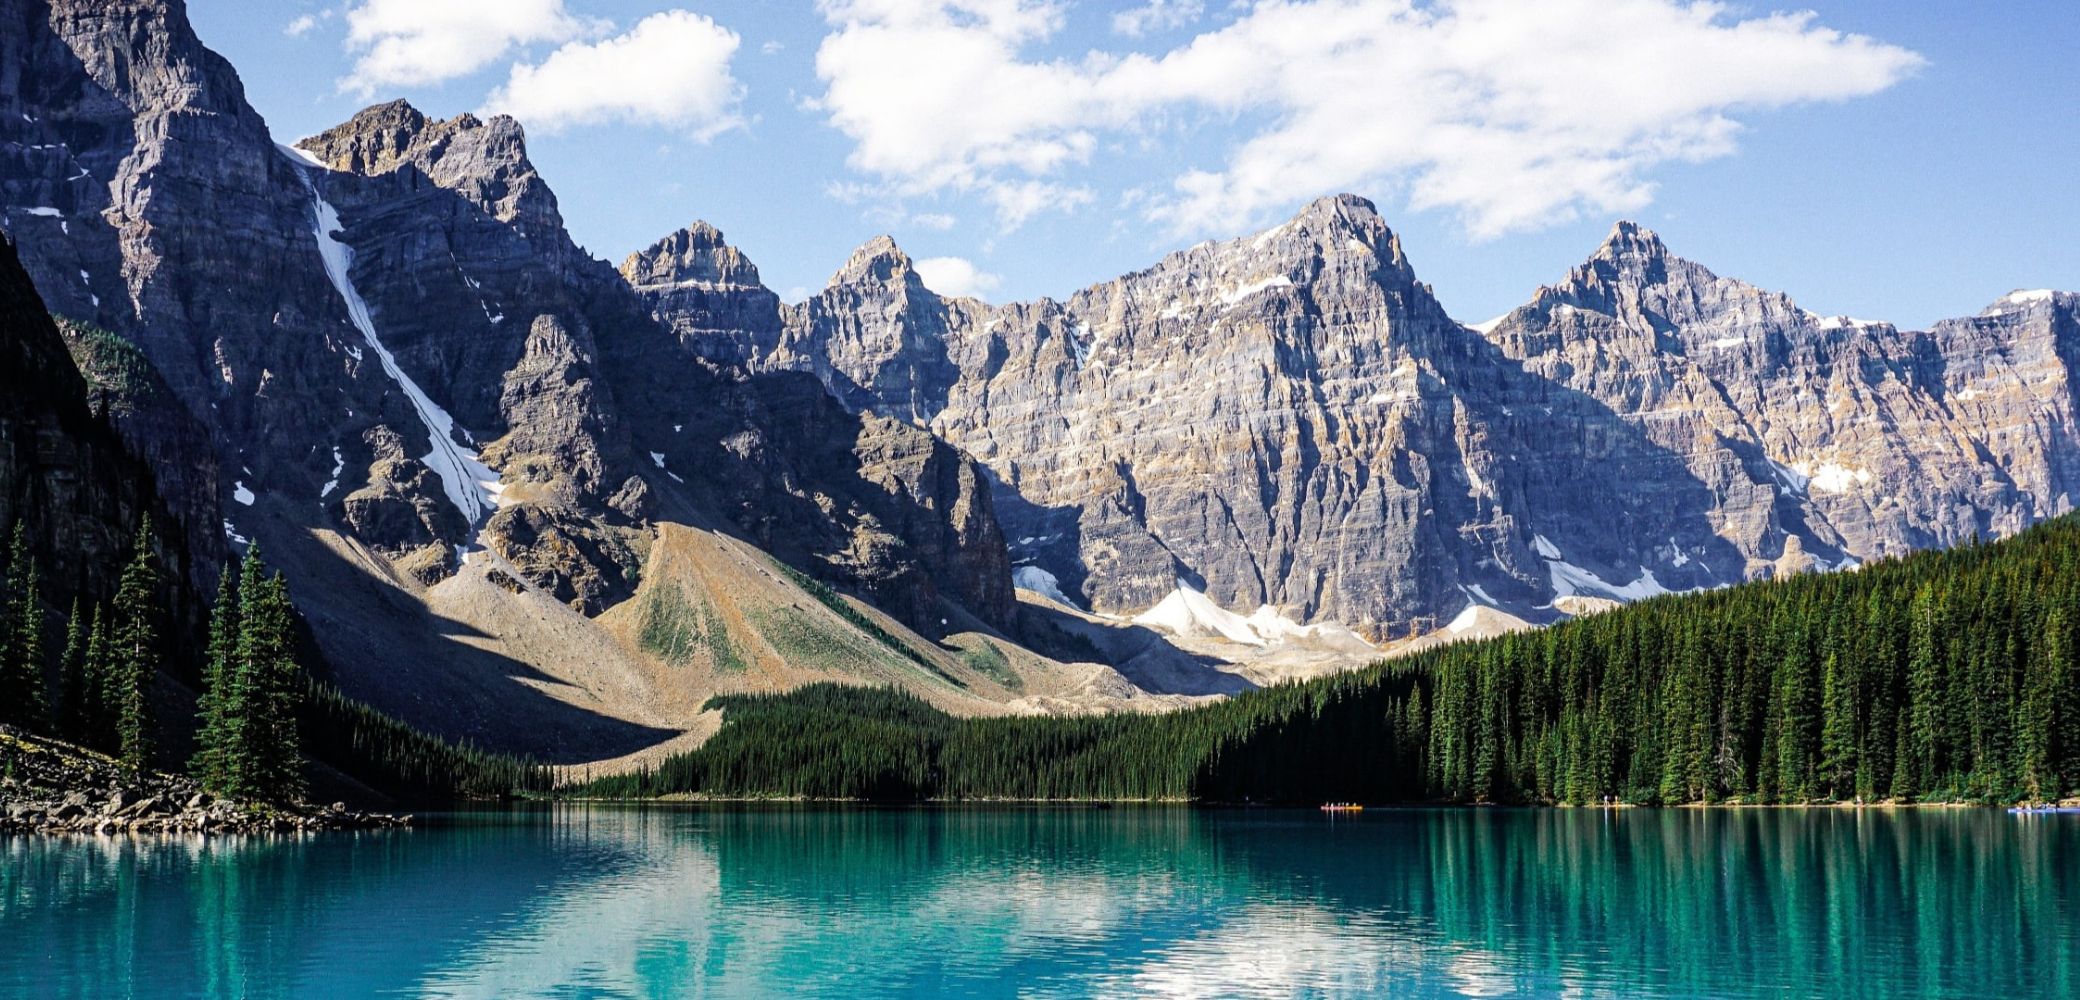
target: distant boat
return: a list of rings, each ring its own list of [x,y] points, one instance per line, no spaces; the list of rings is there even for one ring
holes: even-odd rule
[[[2012,814],[2023,815],[2056,814],[2080,814],[2080,806],[2052,805],[2045,805],[2041,806],[2020,806],[2012,807],[2007,811]]]
[[[1332,813],[1354,813],[1363,811],[1363,806],[1357,803],[1341,802],[1339,803],[1325,803],[1320,806],[1321,811]]]

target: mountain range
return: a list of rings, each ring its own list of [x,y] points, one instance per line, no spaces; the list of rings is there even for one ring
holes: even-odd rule
[[[713,731],[707,696],[832,679],[902,686],[960,714],[1155,709],[1368,660],[1407,645],[1583,613],[1623,600],[1819,570],[2008,533],[2073,508],[2080,295],[2027,290],[1925,331],[1825,315],[1677,256],[1654,233],[1622,221],[1586,261],[1503,317],[1470,326],[1447,313],[1372,203],[1351,195],[1321,198],[1266,232],[1197,246],[1060,299],[998,304],[935,294],[893,240],[868,240],[806,302],[786,304],[715,227],[695,222],[613,267],[577,247],[514,119],[430,118],[403,102],[376,105],[322,134],[278,145],[228,64],[196,39],[179,0],[0,0],[0,225],[15,249],[0,256],[0,345],[15,364],[0,452],[0,524],[24,518],[49,564],[115,548],[147,510],[179,525],[167,552],[192,610],[233,552],[257,542],[287,574],[326,673],[347,692],[427,729],[568,763],[655,754]]]

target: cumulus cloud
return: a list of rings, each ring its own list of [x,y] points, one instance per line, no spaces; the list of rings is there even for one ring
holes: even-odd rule
[[[293,38],[301,37],[316,28],[318,24],[318,18],[310,14],[305,14],[292,19],[283,29],[283,34]]]
[[[1151,31],[1180,27],[1195,21],[1202,15],[1204,7],[1202,0],[1149,0],[1143,5],[1116,13],[1112,19],[1113,30],[1121,34],[1138,37]]]
[[[969,260],[958,257],[936,257],[917,260],[912,264],[927,288],[946,297],[961,297],[984,298],[1001,284],[1001,276],[981,270]]]
[[[360,55],[340,88],[367,97],[379,89],[434,84],[475,72],[497,61],[517,45],[571,39],[598,26],[570,15],[562,0],[362,0],[347,10],[347,49]]]
[[[1234,122],[1245,130],[1220,161],[1198,164],[1136,202],[1138,211],[1180,236],[1233,230],[1306,198],[1341,189],[1383,187],[1404,191],[1411,207],[1453,212],[1475,239],[1541,227],[1591,213],[1633,212],[1653,197],[1652,170],[1670,162],[1707,160],[1734,152],[1742,117],[1767,109],[1870,95],[1891,86],[1922,64],[1910,50],[1824,27],[1811,12],[1742,17],[1723,4],[1672,0],[1444,0],[1255,0],[1230,21],[1168,51],[1040,56],[1063,24],[1058,0],[823,0],[830,31],[819,48],[816,67],[825,89],[814,105],[853,145],[848,164],[899,197],[953,192],[982,194],[1009,228],[1044,210],[1087,203],[1093,193],[1076,179],[1104,143],[1194,121]]]
[[[940,213],[920,213],[910,216],[910,222],[924,228],[941,231],[950,230],[957,222],[956,217],[950,214]]]
[[[682,9],[649,15],[624,34],[594,42],[570,42],[552,53],[538,65],[519,62],[511,67],[508,81],[487,99],[486,111],[511,114],[529,125],[554,132],[570,125],[615,121],[680,129],[703,141],[744,123],[739,111],[744,89],[731,73],[731,62],[741,43],[740,36],[705,16]]]

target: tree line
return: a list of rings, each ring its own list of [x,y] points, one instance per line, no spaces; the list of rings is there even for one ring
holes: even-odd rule
[[[418,730],[347,696],[311,675],[300,662],[296,612],[285,579],[269,570],[255,544],[238,564],[225,567],[211,615],[193,726],[195,752],[185,767],[209,792],[242,801],[288,804],[305,798],[313,756],[356,780],[395,796],[425,800],[497,796],[550,787],[549,770],[531,761],[454,744]],[[64,624],[62,649],[52,664],[38,570],[19,522],[10,533],[0,628],[0,721],[104,752],[132,771],[167,763],[160,739],[185,720],[156,718],[155,707],[179,698],[154,695],[154,679],[184,658],[168,656],[160,637],[165,610],[156,604],[159,582],[151,524],[144,521],[112,601],[74,602]]]
[[[785,694],[716,698],[726,723],[708,743],[651,769],[585,784],[587,794],[639,796],[676,792],[852,798],[1185,799],[1238,802],[1397,801],[1573,803],[2045,802],[2080,792],[2080,520],[2067,516],[1998,542],[1925,552],[1860,567],[1647,601],[1537,631],[1453,644],[1348,674],[1254,691],[1220,703],[1160,716],[954,719],[899,691],[818,685]]]
[[[5,625],[0,630],[0,720],[33,731],[49,733],[109,754],[131,769],[142,768],[153,751],[154,730],[150,684],[160,665],[155,593],[156,572],[149,521],[139,526],[132,558],[126,565],[111,603],[95,602],[87,613],[76,599],[67,618],[55,689],[47,689],[48,647],[39,571],[28,549],[24,524],[17,522],[10,534],[5,585]]]

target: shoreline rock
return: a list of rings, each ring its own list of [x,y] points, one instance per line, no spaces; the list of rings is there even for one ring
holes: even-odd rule
[[[343,803],[278,806],[235,801],[214,796],[188,777],[149,770],[132,775],[106,755],[60,741],[32,735],[11,727],[0,727],[0,833],[85,834],[145,833],[264,834],[410,827],[412,817],[351,810]]]

